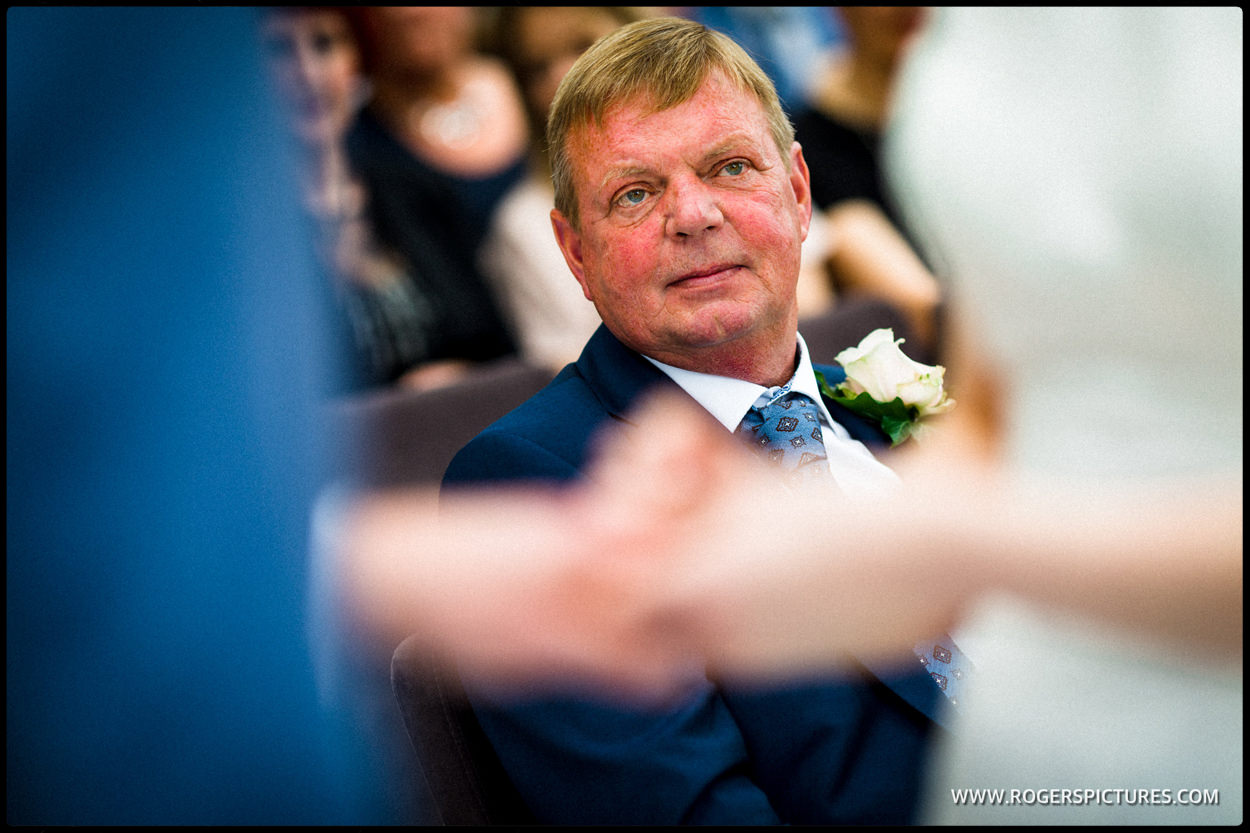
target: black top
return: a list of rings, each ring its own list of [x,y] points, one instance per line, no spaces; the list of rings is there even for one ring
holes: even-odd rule
[[[480,361],[516,353],[515,343],[490,288],[476,266],[477,247],[484,232],[480,224],[474,221],[448,178],[423,164],[386,131],[367,109],[361,115],[347,137],[349,158],[369,193],[369,218],[378,242],[400,257],[413,284],[413,291],[406,294],[422,298],[427,308],[407,317],[410,322],[424,321],[428,329],[420,339],[407,337],[407,350],[394,352],[413,355],[413,344],[424,343],[424,361],[457,358]],[[388,299],[393,311],[395,298]]]
[[[794,118],[797,139],[801,144],[811,175],[812,196],[816,207],[827,210],[841,202],[853,199],[864,199],[879,206],[915,249],[917,247],[896,209],[881,170],[880,158],[882,137],[877,131],[856,127],[834,119],[810,106],[799,111]]]

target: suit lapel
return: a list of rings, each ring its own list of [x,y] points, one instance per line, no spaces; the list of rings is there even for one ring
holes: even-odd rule
[[[953,716],[944,701],[944,697],[929,675],[921,670],[912,670],[907,660],[900,661],[860,660],[861,665],[884,685],[906,702],[930,719],[949,730]],[[912,660],[915,666],[919,666],[918,660]]]
[[[649,390],[658,386],[665,386],[675,391],[681,391],[680,387],[650,362],[621,343],[604,325],[600,325],[590,339],[576,363],[575,368],[607,412],[616,419],[632,423],[631,412],[640,397]]]

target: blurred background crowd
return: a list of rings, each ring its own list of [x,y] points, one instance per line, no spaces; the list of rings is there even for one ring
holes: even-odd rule
[[[320,254],[340,312],[342,343],[351,360],[350,388],[390,385],[427,389],[452,382],[483,363],[512,358],[555,370],[574,359],[600,319],[569,275],[549,227],[551,191],[544,136],[546,114],[563,73],[594,40],[624,23],[656,14],[683,14],[729,33],[754,52],[776,83],[818,176],[814,187],[822,214],[807,247],[800,295],[803,315],[820,315],[845,294],[864,293],[887,299],[907,315],[918,347],[936,348],[939,286],[898,219],[880,178],[877,158],[891,76],[905,45],[924,21],[922,8],[570,7],[282,7],[263,11],[260,23],[267,60],[300,150],[304,207],[319,229]]]

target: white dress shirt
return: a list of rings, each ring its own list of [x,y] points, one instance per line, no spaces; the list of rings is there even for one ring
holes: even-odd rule
[[[844,494],[855,499],[872,499],[886,494],[899,483],[897,475],[877,460],[862,443],[851,438],[847,430],[832,418],[823,401],[805,342],[800,334],[797,338],[799,359],[795,375],[790,381],[791,391],[807,395],[816,403],[821,419],[822,435],[831,472],[835,481]],[[674,367],[644,356],[684,390],[731,432],[735,431],[758,398],[768,388],[744,380],[697,372]]]

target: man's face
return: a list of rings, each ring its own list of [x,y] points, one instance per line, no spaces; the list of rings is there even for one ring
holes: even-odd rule
[[[573,273],[611,331],[628,346],[667,364],[718,373],[725,357],[762,349],[793,349],[797,316],[796,287],[802,242],[807,233],[811,210],[808,172],[797,142],[790,150],[790,171],[779,153],[759,102],[714,72],[695,96],[672,109],[651,113],[646,100],[629,101],[610,110],[602,126],[588,125],[571,134],[569,144],[581,225],[576,230],[558,210],[551,213],[557,239]]]

